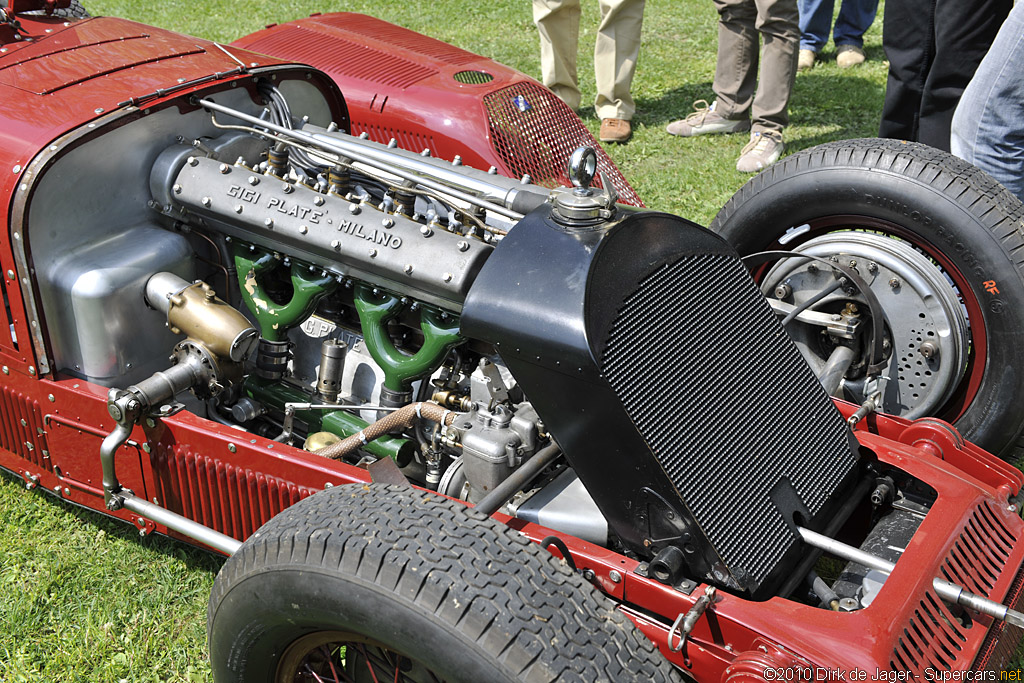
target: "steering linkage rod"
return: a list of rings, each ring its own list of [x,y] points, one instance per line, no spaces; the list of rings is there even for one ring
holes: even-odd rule
[[[933,578],[933,587],[937,594],[947,603],[961,606],[1019,627],[1024,627],[1024,614],[1009,608],[997,602],[970,592],[957,585],[939,578]],[[796,527],[803,541],[811,546],[825,551],[843,559],[889,574],[894,570],[895,564],[884,559],[805,528]]]

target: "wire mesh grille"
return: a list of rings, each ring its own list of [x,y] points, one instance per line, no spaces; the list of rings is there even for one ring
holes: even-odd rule
[[[531,81],[521,81],[488,94],[482,99],[488,115],[491,140],[497,153],[507,166],[506,173],[512,177],[530,176],[535,183],[549,187],[571,185],[567,170],[567,163],[573,151],[581,145],[592,146],[598,153],[598,171],[607,175],[619,196],[619,202],[636,206],[643,206],[642,202],[610,158],[570,108],[548,89]],[[602,186],[596,178],[594,186]]]

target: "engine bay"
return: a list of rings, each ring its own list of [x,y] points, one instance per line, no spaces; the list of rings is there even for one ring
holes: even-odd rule
[[[602,471],[609,463],[557,457],[574,437],[564,425],[584,404],[568,405],[576,387],[539,399],[518,380],[536,366],[575,365],[572,348],[549,360],[466,331],[461,321],[472,287],[494,252],[531,211],[538,211],[573,244],[582,244],[614,221],[643,220],[616,204],[584,151],[574,164],[575,187],[551,190],[429,155],[346,135],[337,125],[338,111],[299,69],[278,68],[235,87],[216,89],[69,135],[34,181],[27,207],[20,267],[34,275],[38,300],[36,351],[55,372],[108,388],[110,415],[127,426],[156,409],[167,415],[183,409],[226,426],[363,469],[388,460],[414,485],[553,529],[642,561],[642,572],[669,586],[706,580],[759,600],[779,595],[832,610],[857,611],[870,605],[886,575],[850,559],[823,582],[818,551],[804,558],[794,543],[780,549],[772,573],[793,575],[756,584],[727,557],[732,539],[697,543],[694,530],[709,525],[700,513],[733,525],[736,511],[693,512],[693,494],[681,504],[650,488],[650,500],[625,513],[613,504],[614,481],[594,494],[576,471]],[[803,482],[819,503],[791,502],[784,535],[820,512],[817,528],[895,563],[936,499],[931,487],[854,449],[828,482],[820,471]],[[474,310],[499,319],[506,309],[501,289],[527,288],[537,250],[527,254],[515,278],[475,291]],[[771,493],[776,508],[806,494],[796,482],[794,492]],[[105,482],[116,503],[118,487],[111,456]],[[849,448],[843,421],[833,440],[837,453]],[[834,411],[828,398],[810,390],[809,401]],[[557,337],[558,320],[530,332]],[[627,402],[632,388],[614,388]],[[548,414],[563,431],[553,433]],[[616,373],[607,363],[598,375]]]

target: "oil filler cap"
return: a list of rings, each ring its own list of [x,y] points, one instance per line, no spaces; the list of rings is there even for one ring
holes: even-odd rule
[[[552,216],[555,221],[561,225],[572,228],[592,227],[610,219],[615,216],[615,203],[618,197],[608,178],[602,172],[601,179],[604,188],[592,188],[591,184],[597,172],[597,156],[594,148],[583,146],[576,149],[571,156],[568,163],[568,174],[573,187],[556,191]]]

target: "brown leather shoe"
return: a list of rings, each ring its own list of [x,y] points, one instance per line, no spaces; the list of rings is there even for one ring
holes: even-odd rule
[[[630,139],[632,133],[630,121],[616,118],[604,118],[601,123],[599,137],[600,141],[607,142],[623,143]]]

